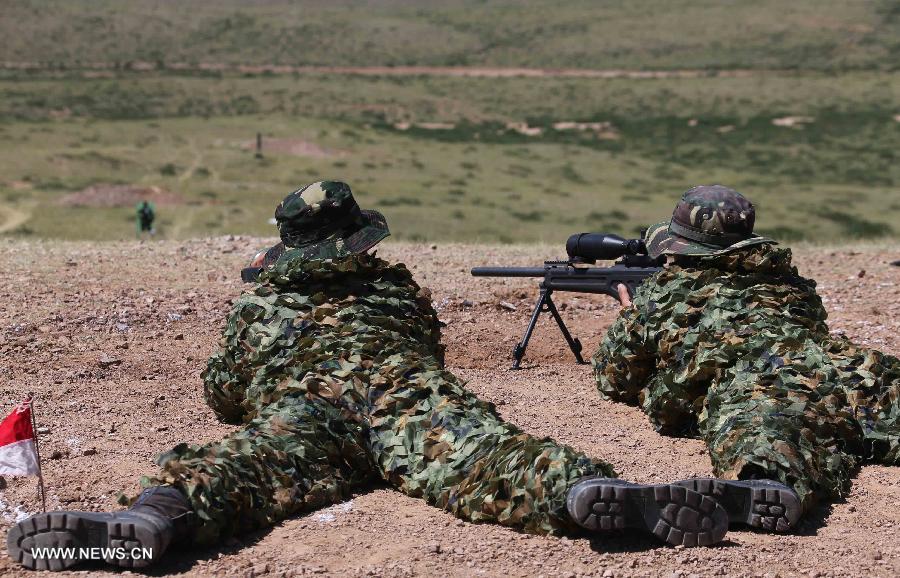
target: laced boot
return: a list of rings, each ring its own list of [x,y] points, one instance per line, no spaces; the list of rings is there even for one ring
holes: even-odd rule
[[[677,484],[640,485],[618,479],[604,478],[584,478],[571,487],[567,496],[567,508],[574,521],[586,529],[602,533],[619,532],[628,528],[649,532],[663,541],[676,546],[707,546],[721,541],[727,532],[729,515],[714,499]]]
[[[174,487],[157,486],[145,489],[129,510],[115,513],[68,511],[57,511],[35,515],[15,525],[8,533],[7,544],[9,557],[30,569],[60,571],[84,562],[100,560],[112,565],[127,568],[138,568],[147,566],[158,561],[172,542],[187,535],[193,511],[186,497]]]

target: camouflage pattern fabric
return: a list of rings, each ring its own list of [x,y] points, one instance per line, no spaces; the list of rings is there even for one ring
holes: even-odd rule
[[[246,424],[238,433],[204,446],[181,444],[160,458],[162,473],[142,481],[146,485],[166,484],[177,487],[188,496],[200,520],[193,531],[198,542],[212,543],[236,532],[264,527],[288,516],[344,500],[367,482],[383,481],[471,522],[493,522],[535,533],[556,533],[575,528],[564,505],[568,488],[585,475],[614,476],[612,467],[545,438],[538,439],[501,420],[492,405],[478,399],[451,373],[443,369],[438,320],[427,291],[416,285],[407,269],[364,254],[332,260],[312,260],[296,249],[286,251],[274,266],[261,274],[259,286],[239,298],[228,319],[220,351],[211,357],[204,375],[206,400],[222,419]]]
[[[794,487],[806,508],[816,499],[845,496],[853,470],[862,462],[870,460],[885,464],[900,465],[900,359],[830,336],[825,320],[826,314],[813,282],[800,276],[791,264],[791,251],[761,244],[733,253],[704,257],[676,257],[675,263],[647,280],[636,290],[633,307],[625,309],[604,338],[593,360],[600,395],[642,407],[661,432],[674,435],[698,435],[708,446],[716,475],[727,478],[771,478]]]
[[[752,203],[737,191],[721,185],[699,185],[685,192],[673,212],[671,220],[649,227],[645,239],[649,255],[654,258],[663,255],[717,255],[764,243],[775,243],[771,240],[752,234],[755,218],[755,209]]]
[[[276,208],[275,217],[283,244],[289,247],[302,248],[308,258],[328,259],[367,251],[390,234],[385,218],[380,212],[372,210],[361,210],[348,184],[338,181],[320,181],[306,186],[287,195]]]
[[[671,221],[664,221],[648,228],[645,236],[648,255],[654,258],[664,255],[692,255],[696,256],[724,254],[730,252],[737,251],[751,246],[763,244],[778,244],[771,239],[758,236],[753,236],[735,243],[726,248],[701,243],[676,234],[671,234]]]

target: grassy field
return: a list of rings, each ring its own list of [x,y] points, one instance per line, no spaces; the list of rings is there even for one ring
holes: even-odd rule
[[[886,236],[897,233],[900,126],[888,107],[896,76],[856,74],[837,78],[803,78],[577,81],[506,79],[350,79],[339,87],[329,78],[134,78],[121,80],[4,82],[0,92],[30,95],[30,107],[18,108],[14,97],[5,98],[0,149],[0,200],[31,218],[7,233],[72,238],[120,238],[132,235],[131,209],[63,206],[66,195],[89,187],[121,183],[160,187],[180,195],[181,205],[160,208],[162,233],[172,238],[225,232],[270,233],[273,207],[292,188],[321,177],[348,180],[366,204],[384,209],[398,236],[409,239],[559,242],[575,230],[603,229],[631,233],[666,216],[680,192],[698,182],[723,182],[735,186],[758,202],[761,228],[788,240]],[[559,130],[553,127],[564,121],[602,122],[600,130]],[[264,134],[264,159],[253,158],[255,133]],[[521,134],[522,123],[541,134]],[[796,120],[794,126],[775,126],[786,118]],[[843,90],[826,91],[826,80]]]
[[[570,0],[563,2],[543,0],[269,0],[157,0],[150,2],[111,0],[4,0],[0,31],[0,60],[54,63],[69,66],[90,62],[231,62],[267,64],[495,66],[610,68],[779,68],[829,70],[897,68],[900,31],[900,4],[895,0],[760,0],[749,2],[735,0]]]
[[[572,231],[605,230],[629,234],[667,217],[681,192],[694,184],[720,182],[746,192],[759,206],[758,228],[786,241],[839,242],[845,239],[893,238],[900,234],[900,71],[895,70],[897,45],[898,2],[795,2],[791,3],[671,2],[538,3],[476,2],[309,2],[286,4],[274,1],[245,3],[6,2],[0,25],[0,61],[40,61],[54,66],[33,70],[0,69],[0,235],[119,240],[134,235],[132,198],[105,207],[102,196],[124,186],[161,188],[170,203],[159,205],[160,235],[173,238],[226,233],[272,234],[270,219],[277,201],[298,186],[323,178],[348,180],[364,204],[384,210],[397,237],[407,239],[561,243]],[[164,64],[191,61],[353,65],[384,64],[450,64],[538,66],[706,67],[710,74],[692,78],[476,78],[175,71]],[[159,62],[161,70],[77,70],[78,62],[124,62],[133,59]],[[797,69],[715,73],[717,67]],[[264,134],[264,158],[254,158],[255,134]],[[324,39],[325,22],[342,42]],[[770,35],[789,27],[794,32],[777,41]],[[416,56],[400,63],[390,53]],[[808,58],[791,61],[794,49]],[[462,50],[470,60],[453,61]],[[567,31],[564,23],[586,23]]]
[[[764,116],[857,113],[896,114],[900,87],[900,72],[808,73],[759,73],[745,77],[713,76],[681,79],[465,78],[430,76],[366,76],[315,74],[226,74],[186,75],[170,73],[109,72],[110,77],[86,78],[75,72],[61,74],[0,71],[0,122],[56,119],[71,116],[113,120],[192,116],[205,118],[253,114],[318,117],[359,122],[449,122],[590,120],[706,117],[714,121],[736,122]]]

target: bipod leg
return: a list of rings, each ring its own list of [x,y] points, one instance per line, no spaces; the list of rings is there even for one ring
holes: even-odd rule
[[[546,301],[547,310],[552,314],[558,325],[561,332],[566,340],[578,363],[583,365],[585,362],[581,355],[582,345],[578,339],[572,337],[548,293]]]
[[[514,362],[511,369],[519,369],[520,364],[524,355],[540,314],[544,309],[546,303],[550,301],[550,295],[552,291],[541,287],[540,290],[540,296],[534,309],[528,326],[522,339],[514,348],[513,352]]]

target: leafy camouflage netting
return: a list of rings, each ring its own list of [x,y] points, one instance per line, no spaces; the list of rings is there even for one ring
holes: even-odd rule
[[[565,510],[567,489],[584,475],[614,476],[612,467],[545,438],[539,440],[500,420],[492,405],[479,400],[452,374],[443,369],[438,320],[427,292],[419,288],[404,265],[393,266],[370,255],[356,255],[333,260],[310,260],[297,249],[286,251],[273,268],[262,273],[260,286],[240,297],[229,317],[220,350],[210,359],[204,376],[207,401],[222,419],[247,425],[221,441],[202,446],[181,444],[161,457],[162,473],[142,480],[145,485],[172,484],[186,493],[197,513],[196,539],[209,543],[236,532],[264,527],[288,516],[343,500],[364,483],[383,479],[405,492],[474,522],[494,522],[536,533],[555,533],[574,527]]]
[[[641,406],[661,432],[678,435],[699,433],[709,448],[716,475],[728,478],[771,477],[793,486],[807,507],[815,496],[834,497],[845,494],[853,470],[864,459],[887,464],[900,464],[900,403],[900,359],[829,336],[825,313],[813,281],[800,277],[791,263],[791,250],[759,245],[737,252],[708,257],[677,257],[676,263],[645,281],[636,293],[633,308],[626,308],[607,334],[593,360],[600,393],[606,397]]]

